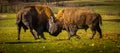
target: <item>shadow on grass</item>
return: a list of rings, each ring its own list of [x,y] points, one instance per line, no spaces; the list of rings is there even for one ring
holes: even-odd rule
[[[16,42],[0,42],[0,44],[29,44],[40,43],[47,43],[45,42],[38,41],[34,42],[25,42],[20,41]]]
[[[107,19],[109,20],[104,20],[102,21],[107,21],[116,22],[120,22],[120,19]]]

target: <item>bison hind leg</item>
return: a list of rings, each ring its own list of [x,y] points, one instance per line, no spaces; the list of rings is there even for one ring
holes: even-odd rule
[[[100,26],[97,26],[97,30],[100,36],[99,38],[102,38],[102,32]]]
[[[96,27],[92,26],[90,28],[92,32],[92,37],[89,39],[93,39],[95,34],[96,34]]]
[[[94,30],[92,30],[92,37],[89,39],[93,39],[95,34],[96,34],[96,31]]]
[[[86,25],[84,29],[85,29],[86,33],[88,28],[90,28]]]
[[[28,28],[24,25],[23,26],[24,31],[25,33]]]
[[[20,35],[22,24],[23,23],[17,23],[17,27],[18,33],[18,40],[20,40]]]

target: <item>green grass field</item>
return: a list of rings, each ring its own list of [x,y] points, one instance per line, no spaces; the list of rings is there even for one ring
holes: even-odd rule
[[[87,32],[86,32],[82,29],[80,29],[77,33],[80,37],[81,35],[81,39],[79,40],[74,37],[70,40],[66,40],[67,36],[67,32],[66,31],[62,31],[62,33],[61,33],[56,37],[52,36],[45,32],[45,34],[44,32],[46,38],[48,39],[46,40],[40,39],[40,41],[35,41],[33,37],[29,31],[28,29],[27,32],[24,32],[22,28],[21,36],[21,40],[18,41],[17,38],[17,29],[15,23],[16,19],[15,21],[15,16],[17,15],[13,14],[0,14],[0,53],[120,53],[120,27],[119,29],[120,25],[120,17],[117,13],[119,8],[117,8],[118,6],[117,7],[113,6],[93,6],[95,7],[90,7],[90,9],[94,9],[95,11],[96,12],[101,14],[103,19],[103,25],[101,26],[103,34],[103,38],[101,39],[99,39],[99,34],[97,33],[94,38],[93,40],[88,39],[91,37],[91,32],[89,28]],[[112,10],[111,14],[112,13],[113,13],[112,15],[108,15],[109,11],[110,11]],[[56,7],[56,8],[58,12],[59,7]],[[83,8],[89,8],[87,7],[80,7]],[[108,12],[107,9],[107,8],[109,8]],[[52,10],[55,12],[57,11]],[[116,9],[118,10],[115,10]]]

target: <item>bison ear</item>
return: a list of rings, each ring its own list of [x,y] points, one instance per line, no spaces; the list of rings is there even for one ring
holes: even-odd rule
[[[62,10],[62,14],[64,11],[65,10]]]

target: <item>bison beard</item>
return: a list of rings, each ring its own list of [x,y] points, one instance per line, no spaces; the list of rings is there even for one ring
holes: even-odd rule
[[[102,33],[101,29],[99,25],[102,24],[102,19],[100,15],[100,14],[87,10],[83,9],[75,8],[65,8],[61,10],[60,10],[57,15],[56,18],[57,16],[57,20],[59,20],[61,22],[62,28],[66,30],[68,33],[68,40],[70,40],[70,39],[74,34],[78,39],[81,38],[77,35],[76,34],[77,30],[79,29],[83,29],[88,30],[86,29],[90,28],[92,32],[92,37],[89,39],[93,39],[93,38],[96,33],[96,31],[99,32],[100,38],[102,38]]]
[[[44,36],[43,32],[48,32],[54,36],[58,36],[56,35],[60,34],[58,33],[62,31],[58,29],[60,28],[58,25],[56,21],[56,19],[53,13],[49,7],[45,6],[28,6],[26,7],[25,7],[17,13],[17,17],[16,21],[18,30],[18,40],[20,40],[20,34],[21,28],[22,26],[25,32],[27,29],[30,29],[31,34],[32,34],[35,39],[39,39],[39,35],[44,39],[46,39]],[[52,28],[55,28],[55,31],[54,29],[50,30],[48,30]],[[37,34],[36,34],[32,31],[34,30]],[[52,21],[53,24],[51,24]],[[52,34],[51,32],[52,30]]]

